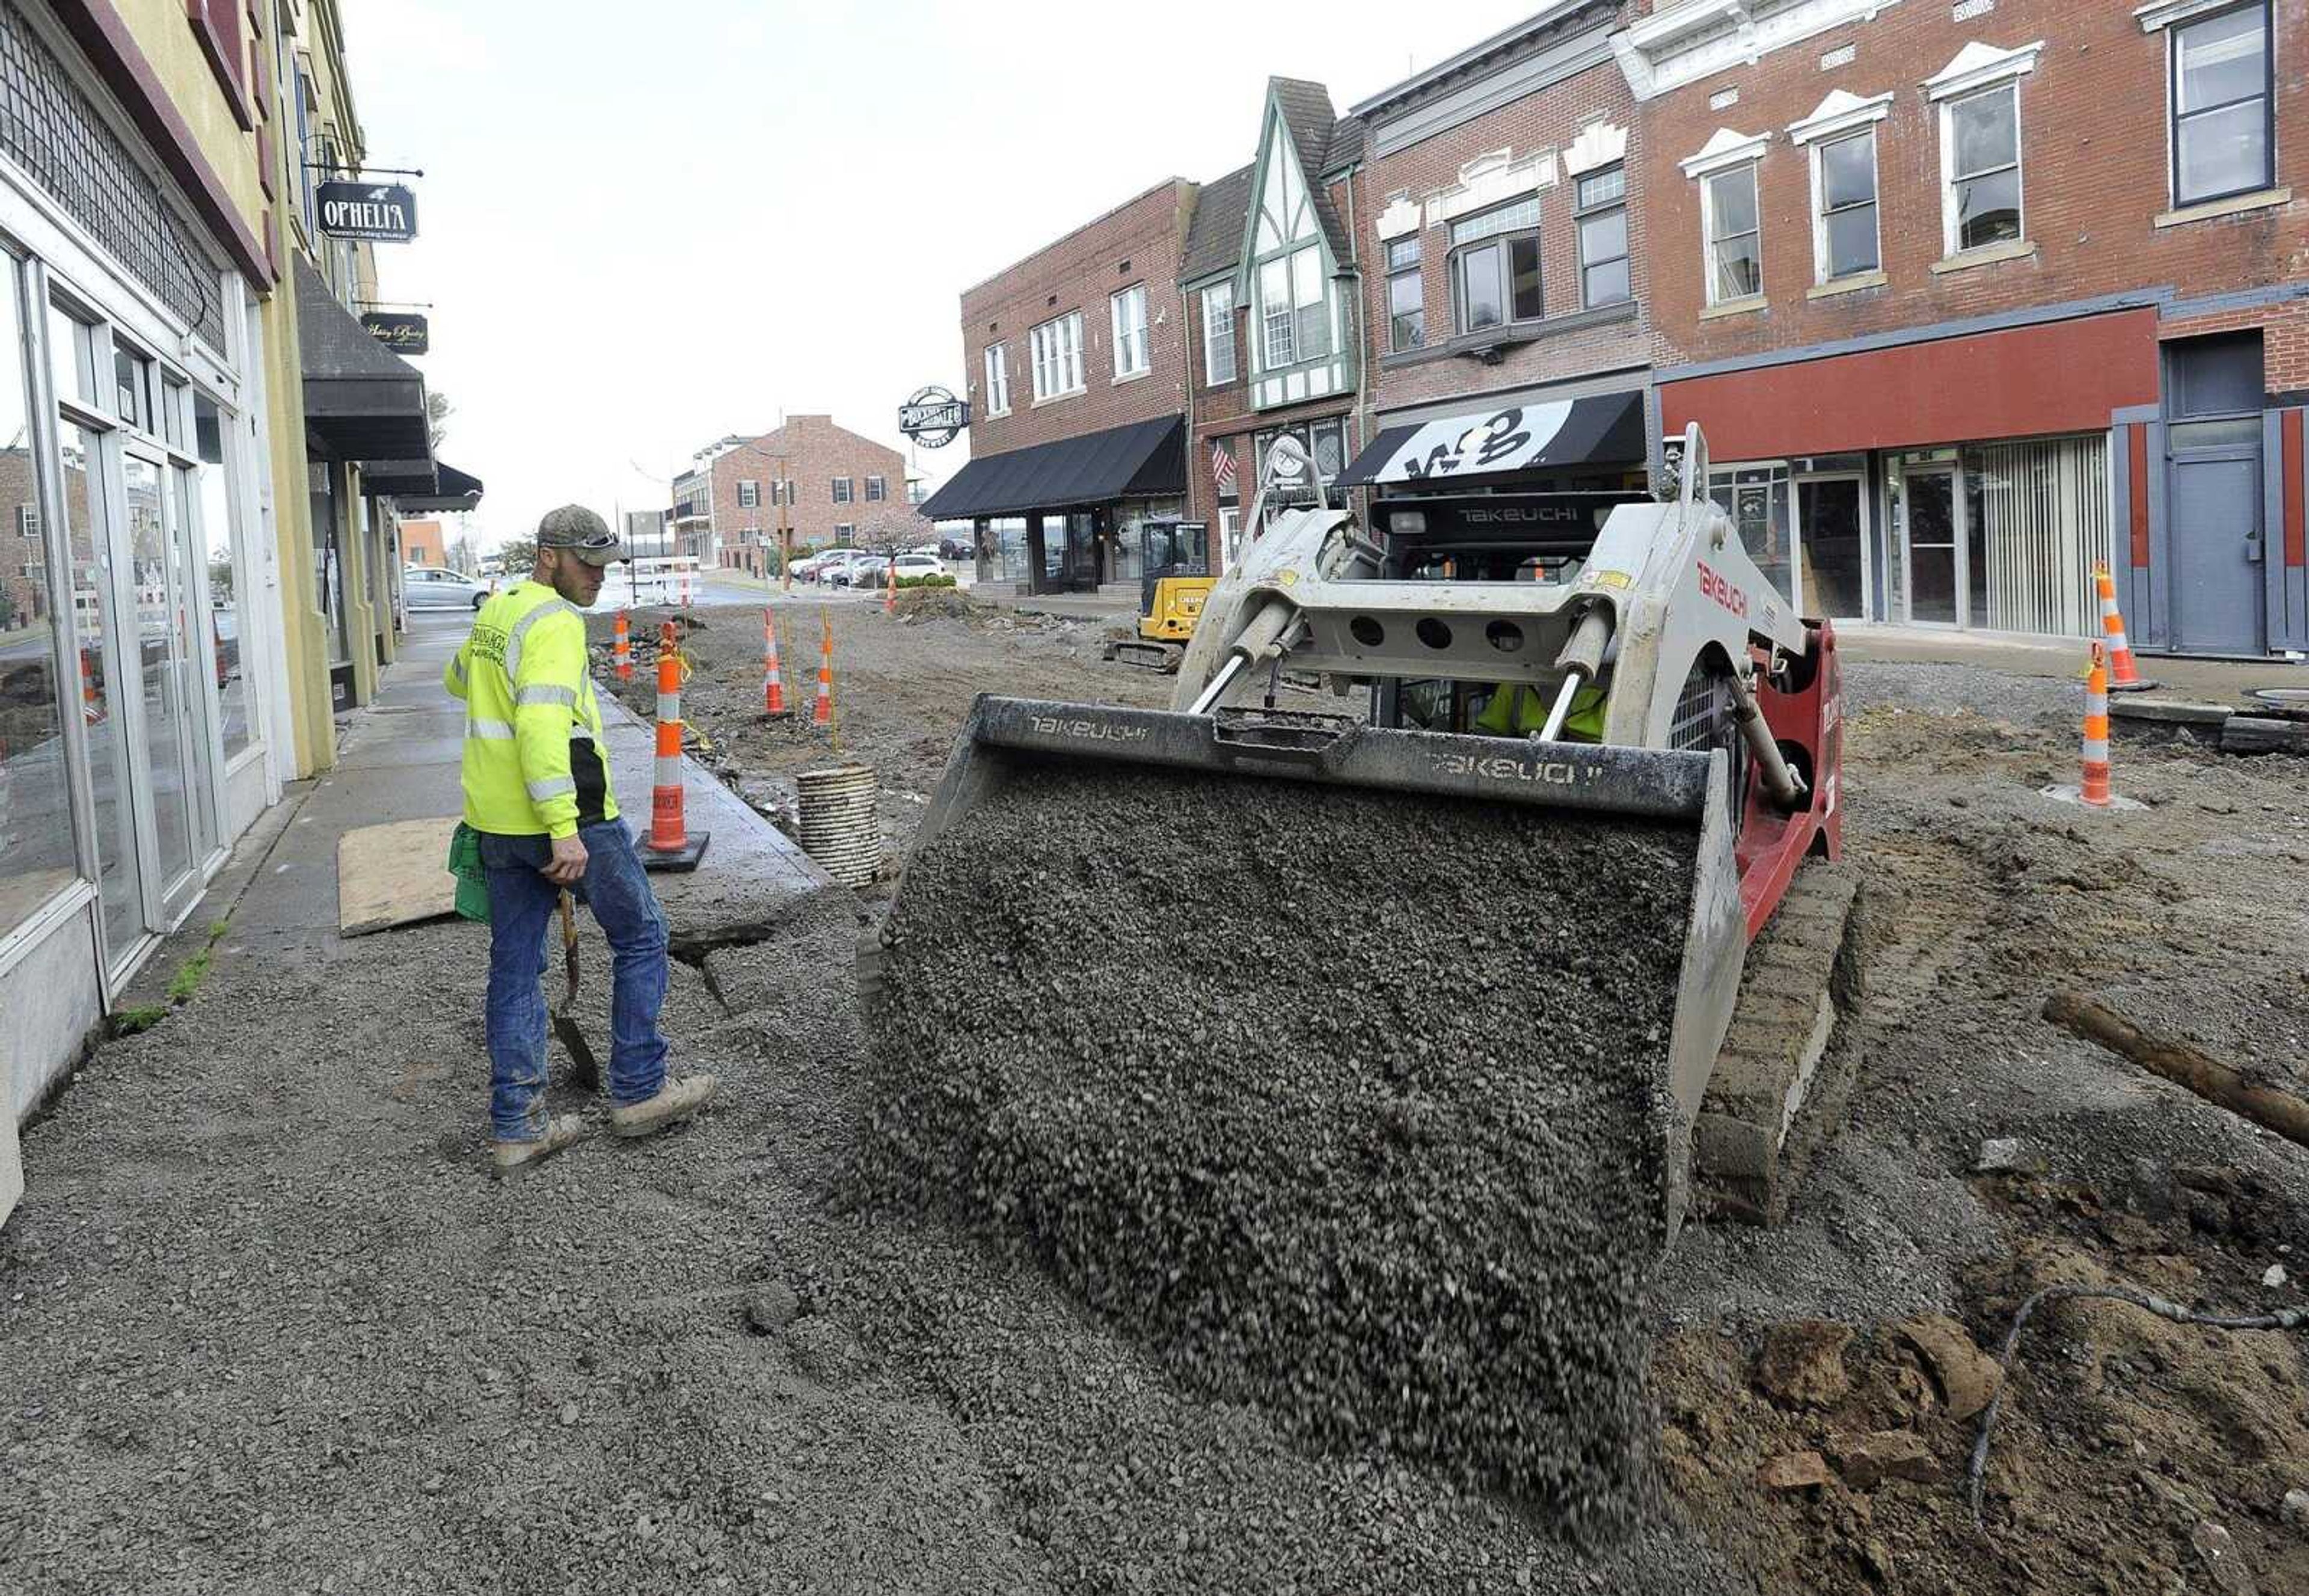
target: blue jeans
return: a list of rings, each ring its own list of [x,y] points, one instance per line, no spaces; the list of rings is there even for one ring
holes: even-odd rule
[[[486,1029],[493,1075],[492,1133],[499,1141],[535,1141],[544,1137],[549,1012],[540,984],[557,942],[558,888],[540,872],[551,855],[547,836],[481,833],[480,841],[492,920]],[[612,951],[612,1040],[608,1084],[612,1105],[629,1106],[654,1096],[664,1084],[669,1047],[657,1025],[668,983],[668,928],[624,821],[581,826],[578,835],[588,851],[587,868],[572,891],[601,925]]]

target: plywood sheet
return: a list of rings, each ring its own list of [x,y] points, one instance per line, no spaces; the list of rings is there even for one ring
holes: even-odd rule
[[[346,831],[339,839],[338,856],[341,934],[347,938],[454,914],[456,878],[445,868],[449,844],[459,817],[449,816],[388,823]]]

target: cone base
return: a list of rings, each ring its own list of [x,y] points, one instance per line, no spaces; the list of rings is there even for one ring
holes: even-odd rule
[[[2106,690],[2111,693],[2132,693],[2153,690],[2160,685],[2157,681],[2149,679],[2140,679],[2128,682],[2110,682]]]
[[[683,845],[679,848],[660,850],[644,842],[637,850],[645,871],[683,872],[692,872],[697,869],[710,837],[710,832],[696,831],[688,834]]]
[[[2062,802],[2104,811],[2137,811],[2147,807],[2142,802],[2113,792],[2105,804],[2086,798],[2077,785],[2061,785],[2039,789],[2041,795]]]

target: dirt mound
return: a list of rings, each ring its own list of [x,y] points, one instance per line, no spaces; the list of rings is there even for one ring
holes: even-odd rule
[[[1647,1448],[1641,1287],[1662,1242],[1665,1069],[1691,868],[1682,828],[1299,785],[1058,765],[1016,783],[916,857],[888,929],[888,990],[878,1005],[867,1179],[876,1193],[958,1215],[1020,1242],[1085,1302],[1143,1336],[1198,1390],[1260,1405],[1306,1440],[1350,1452],[1376,1447],[1540,1504],[1580,1526],[1621,1521],[1640,1494]],[[1285,967],[1325,977],[1278,981]]]

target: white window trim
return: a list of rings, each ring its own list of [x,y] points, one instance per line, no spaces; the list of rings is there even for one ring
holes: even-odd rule
[[[1760,161],[1751,157],[1750,161],[1716,166],[1699,176],[1702,256],[1706,308],[1712,309],[1726,307],[1746,307],[1763,304],[1766,296],[1762,289],[1764,220],[1760,189]],[[1718,297],[1713,250],[1714,239],[1712,194],[1708,179],[1734,169],[1734,164],[1750,164],[1757,210],[1757,273],[1760,287],[1755,293],[1726,299]]]
[[[1141,282],[1110,295],[1111,332],[1112,335],[1111,350],[1114,369],[1112,381],[1116,384],[1139,379],[1151,374],[1151,325],[1146,285]],[[1137,341],[1139,364],[1126,369],[1120,361],[1128,339],[1123,321],[1124,307],[1135,295],[1138,309]]]
[[[1882,274],[1881,151],[1873,134],[1873,124],[1879,117],[1856,122],[1833,138],[1821,137],[1809,143],[1811,204],[1815,260],[1815,287]],[[1872,134],[1872,202],[1875,213],[1875,263],[1862,272],[1834,275],[1823,186],[1823,152],[1828,145],[1864,129]]]
[[[1964,94],[1941,99],[1938,115],[1940,178],[1943,219],[1943,263],[1973,258],[1993,259],[2032,253],[2026,193],[2026,139],[2019,98],[2019,73],[1977,84]],[[1959,221],[1955,193],[1953,110],[1959,102],[1988,92],[2010,92],[2014,99],[2016,190],[2020,215],[2019,238],[1963,250],[1959,247]]]
[[[1929,99],[1944,103],[2018,79],[2033,72],[2045,44],[2042,39],[2003,50],[1975,41],[1969,42],[1941,71],[1924,83]]]
[[[983,380],[987,403],[985,415],[989,420],[1011,414],[1007,365],[1007,342],[988,345],[982,354]]]
[[[2138,6],[2133,13],[2144,33],[2153,33],[2214,13],[2236,4],[2238,0],[2152,0],[2152,3]]]
[[[1746,163],[1761,160],[1774,136],[1769,131],[1756,134],[1744,134],[1729,128],[1718,128],[1700,152],[1678,163],[1686,176],[1697,179]]]
[[[1080,395],[1086,392],[1084,334],[1080,309],[1074,309],[1051,318],[1030,330],[1030,360],[1035,390],[1033,403],[1037,406]],[[1069,386],[1042,391],[1044,361],[1032,358],[1036,339],[1051,342],[1050,373],[1054,379],[1073,378]],[[1067,344],[1056,342],[1059,332],[1069,323],[1074,324],[1072,339]]]
[[[1786,131],[1792,142],[1799,147],[1826,141],[1887,118],[1895,96],[1890,91],[1862,100],[1841,90],[1831,91],[1809,116],[1786,126]]]

